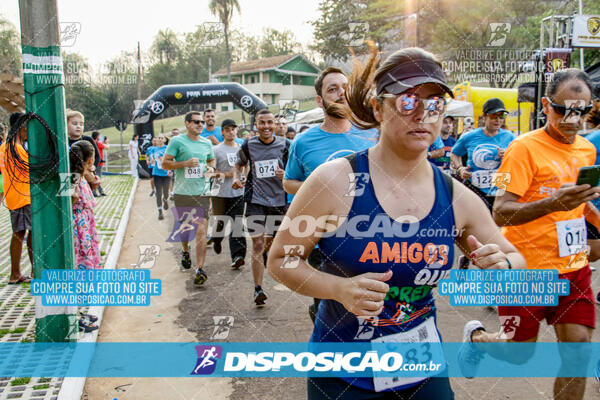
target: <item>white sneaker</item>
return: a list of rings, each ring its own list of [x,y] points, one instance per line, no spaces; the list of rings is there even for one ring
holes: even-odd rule
[[[463,332],[463,343],[458,352],[458,360],[460,369],[463,376],[469,379],[473,378],[476,374],[478,368],[481,361],[486,353],[478,349],[472,341],[472,335],[474,331],[479,330],[485,331],[485,329],[481,322],[477,320],[471,320],[465,324]]]

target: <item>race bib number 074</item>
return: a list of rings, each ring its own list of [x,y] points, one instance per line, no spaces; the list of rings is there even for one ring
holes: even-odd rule
[[[278,165],[278,159],[271,159],[268,160],[255,161],[256,173],[257,178],[264,178],[275,177]]]

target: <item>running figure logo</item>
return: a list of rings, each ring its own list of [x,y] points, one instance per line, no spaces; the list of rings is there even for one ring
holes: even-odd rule
[[[173,207],[174,219],[174,226],[171,234],[167,240],[167,242],[191,242],[195,237],[198,225],[203,217],[203,207]]]
[[[220,359],[222,355],[222,350],[221,346],[205,346],[194,346],[197,352],[198,358],[196,365],[191,375],[207,375],[211,374],[215,371],[217,359]]]
[[[304,251],[305,249],[303,245],[284,245],[284,259],[282,263],[281,268],[292,269],[297,268],[300,262],[300,257],[304,255]]]
[[[58,196],[72,197],[75,193],[75,189],[79,184],[81,177],[80,173],[59,173],[60,185],[57,195]]]
[[[227,339],[231,327],[233,327],[234,320],[234,316],[213,316],[213,320],[215,325],[213,332],[210,339],[216,340],[223,339]]]
[[[506,192],[507,185],[511,183],[511,173],[507,172],[496,172],[493,177],[491,184],[497,188],[497,190],[494,195],[497,196],[501,196]]]
[[[520,316],[500,316],[501,327],[497,335],[498,340],[499,339],[509,340],[515,337],[516,329],[520,324]]]
[[[140,256],[137,263],[136,268],[150,269],[154,266],[158,256],[160,253],[160,245],[139,245],[139,250]]]
[[[351,197],[360,196],[363,194],[367,184],[370,178],[368,173],[350,173],[348,175],[349,181],[349,185],[347,191],[344,195],[346,197]]]
[[[370,340],[373,338],[375,329],[373,325],[377,325],[378,317],[366,317],[368,318],[357,317],[358,323],[358,329],[357,333],[354,338],[354,340]]]
[[[565,101],[566,111],[564,116],[562,119],[561,123],[568,124],[578,124],[581,117],[581,111],[577,110],[577,108],[581,108],[585,107],[584,100],[572,100],[566,99]]]
[[[491,33],[490,38],[486,45],[492,47],[496,47],[504,45],[506,41],[507,37],[511,30],[511,23],[490,23],[489,25]]]

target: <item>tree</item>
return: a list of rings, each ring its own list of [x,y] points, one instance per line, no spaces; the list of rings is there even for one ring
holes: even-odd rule
[[[288,30],[281,31],[271,28],[265,28],[263,31],[263,35],[259,45],[260,57],[263,58],[281,55],[284,55],[296,52],[300,48],[300,44],[296,41],[295,36],[292,31]]]
[[[171,29],[167,28],[166,30],[159,30],[158,34],[156,35],[151,48],[151,51],[154,56],[159,59],[161,64],[173,64],[177,62],[177,60],[181,53],[181,45],[177,36]]]
[[[231,60],[229,44],[229,29],[234,10],[241,11],[238,0],[210,0],[209,5],[210,10],[213,15],[217,16],[223,25],[225,45],[226,51],[227,73],[228,80],[231,81]]]
[[[0,16],[0,73],[9,73],[17,76],[21,76],[21,67],[20,40],[19,35],[15,27],[6,19]]]
[[[349,47],[353,47],[356,54],[363,54],[367,52],[367,47],[364,39],[370,39],[376,42],[381,50],[385,50],[389,46],[394,46],[399,44],[401,30],[397,29],[403,17],[403,2],[395,0],[322,0],[319,5],[320,17],[310,23],[314,26],[315,44],[311,47],[318,52],[327,60],[347,60],[350,55]]]

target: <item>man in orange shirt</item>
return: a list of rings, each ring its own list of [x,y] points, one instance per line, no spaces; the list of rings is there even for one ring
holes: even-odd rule
[[[20,266],[23,242],[27,233],[28,255],[33,269],[33,263],[31,227],[31,219],[29,173],[23,166],[17,164],[8,150],[7,139],[0,147],[0,167],[2,174],[5,197],[4,201],[10,212],[13,233],[10,246],[11,264],[11,274],[9,280],[9,284],[29,283],[32,277],[21,275]],[[28,162],[28,154],[24,147],[27,137],[27,129],[24,125],[17,134],[14,140],[14,146],[21,160]],[[10,117],[11,129],[22,114],[14,112]]]
[[[596,148],[588,141],[577,134],[583,121],[581,117],[591,110],[591,86],[589,78],[582,70],[567,69],[555,73],[548,85],[546,96],[542,100],[543,110],[547,117],[547,123],[544,128],[527,133],[514,140],[508,148],[498,172],[509,178],[503,180],[505,193],[496,199],[493,210],[494,219],[502,228],[503,233],[526,259],[528,269],[557,269],[561,279],[569,279],[571,294],[559,297],[558,306],[524,306],[498,307],[499,317],[520,323],[511,326],[512,342],[537,342],[540,322],[545,319],[554,329],[559,342],[590,342],[595,325],[595,304],[591,284],[591,273],[587,257],[586,228],[584,214],[589,215],[586,202],[600,197],[600,186],[576,185],[579,168],[595,164]],[[560,369],[554,385],[554,399],[582,399],[585,391],[585,378],[562,378]],[[500,342],[496,333],[487,333],[480,321],[469,321],[465,327],[464,342]],[[560,352],[563,365],[576,363],[583,365],[589,361],[589,354],[576,348],[569,352]],[[512,351],[510,358],[505,354],[490,354],[494,357],[504,359],[509,358],[514,362],[523,362],[532,356],[525,351]]]

